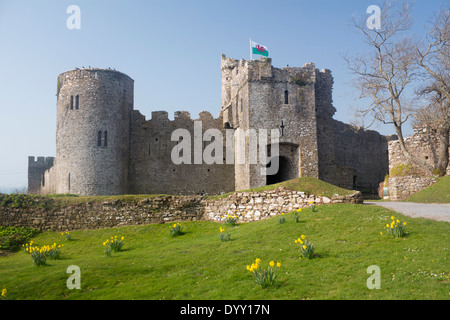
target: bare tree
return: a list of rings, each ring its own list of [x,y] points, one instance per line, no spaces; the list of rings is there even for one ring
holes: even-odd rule
[[[414,83],[417,78],[419,70],[416,51],[418,45],[415,39],[404,34],[411,26],[410,10],[407,2],[390,1],[384,3],[381,9],[381,29],[373,28],[369,29],[366,23],[367,16],[352,19],[352,27],[361,33],[371,52],[351,57],[343,57],[347,62],[349,70],[355,75],[355,86],[360,92],[360,98],[369,101],[368,106],[356,110],[360,117],[372,119],[369,127],[375,122],[380,122],[384,124],[392,124],[398,137],[401,150],[404,156],[410,161],[430,173],[434,168],[408,151],[404,141],[402,125],[412,117],[416,110],[414,95]]]
[[[437,169],[444,175],[449,162],[450,110],[450,48],[448,42],[450,38],[450,27],[449,23],[450,13],[449,8],[441,7],[431,23],[431,27],[426,38],[426,43],[423,47],[416,50],[418,57],[418,65],[423,69],[428,81],[418,92],[420,96],[425,97],[428,104],[415,114],[416,124],[435,130],[438,136],[439,146],[437,152]]]

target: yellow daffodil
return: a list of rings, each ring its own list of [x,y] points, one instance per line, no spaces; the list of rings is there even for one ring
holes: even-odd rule
[[[305,235],[301,235],[301,239],[303,239],[303,240],[307,237]]]
[[[269,266],[273,267],[275,265],[274,261],[270,261]]]
[[[279,269],[281,267],[281,263],[279,262],[278,261],[276,265]]]

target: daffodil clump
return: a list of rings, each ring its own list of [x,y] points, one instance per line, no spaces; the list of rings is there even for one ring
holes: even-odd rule
[[[406,236],[406,222],[401,223],[401,221],[397,219],[396,220],[394,216],[391,216],[391,220],[392,220],[390,224],[386,224],[386,228],[388,232],[388,233],[397,238],[397,237],[401,237]]]
[[[295,222],[298,223],[300,219],[300,214],[302,210],[303,209],[299,208],[295,211],[294,210],[294,214],[293,217]]]
[[[300,246],[300,250],[303,257],[310,259],[313,257],[315,248],[314,244],[308,240],[307,240],[305,235],[301,235],[296,241],[295,239],[295,243],[298,243]]]
[[[311,208],[312,212],[316,212],[317,210],[317,206],[315,205],[313,200],[311,200],[307,203],[311,205]]]
[[[284,214],[285,213],[281,213],[280,217],[279,215],[278,218],[278,223],[280,224],[284,224],[286,220]]]
[[[275,268],[274,270],[275,262],[270,260],[268,268],[264,270],[260,267],[261,259],[257,258],[251,265],[247,265],[247,270],[251,272],[253,275],[257,284],[258,284],[263,288],[273,285],[278,274],[277,270]],[[281,267],[281,263],[277,262],[275,267],[280,268]]]
[[[220,227],[219,232],[220,230],[219,237],[220,238],[222,242],[229,241],[231,237],[231,236],[229,232],[225,232],[225,228]]]
[[[47,264],[46,263],[46,261],[48,257],[54,259],[59,259],[61,251],[61,247],[64,245],[58,245],[55,243],[52,245],[45,245],[41,247],[37,246],[33,246],[33,242],[32,240],[29,244],[25,244],[23,245],[25,252],[30,254],[35,264],[39,266]]]
[[[1,294],[0,299],[2,300],[6,300],[7,296],[7,289],[5,288],[3,288],[1,292]]]
[[[68,232],[62,232],[61,235],[65,237],[65,239],[70,241],[71,239],[72,241],[72,237],[70,233]]]
[[[103,242],[103,246],[105,247],[105,254],[110,257],[112,252],[112,251],[117,252],[121,251],[124,244],[124,239],[123,235],[120,239],[116,236],[112,237]]]
[[[232,215],[228,214],[226,216],[222,216],[222,218],[226,219],[224,221],[225,225],[232,227],[237,225],[238,216],[234,214]]]
[[[178,236],[183,234],[182,229],[182,225],[179,223],[174,223],[173,225],[169,226],[169,230],[172,237]]]

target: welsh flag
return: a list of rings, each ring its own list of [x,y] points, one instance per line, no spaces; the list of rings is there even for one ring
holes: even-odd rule
[[[268,57],[269,54],[267,46],[263,45],[261,45],[253,41],[251,41],[252,54],[256,54],[261,55],[267,57]]]

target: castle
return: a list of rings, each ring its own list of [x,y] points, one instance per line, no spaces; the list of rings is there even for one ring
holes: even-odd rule
[[[221,61],[222,89],[221,108],[217,119],[204,110],[197,119],[192,119],[188,111],[175,111],[174,120],[170,120],[166,111],[152,111],[151,119],[147,119],[138,110],[134,110],[134,81],[129,76],[111,69],[85,68],[68,71],[59,75],[57,81],[57,106],[56,157],[29,157],[28,174],[28,192],[40,194],[67,193],[82,195],[145,194],[216,194],[262,186],[298,177],[314,177],[341,187],[353,189],[359,185],[378,185],[388,172],[388,138],[374,131],[359,130],[332,118],[336,110],[332,104],[332,92],[333,78],[329,70],[318,70],[312,62],[300,67],[274,68],[270,57],[251,61],[231,59],[222,54]],[[278,167],[276,174],[262,174],[270,162],[225,162],[231,147],[233,157],[248,156],[251,142],[248,137],[244,139],[244,149],[237,148],[233,138],[233,132],[251,130],[260,131],[264,129],[277,133]],[[185,129],[197,142],[200,135],[201,150],[206,151],[215,141],[205,138],[204,134],[213,129],[223,137],[223,153],[215,151],[224,160],[211,163],[196,161],[196,152],[183,156],[189,161],[174,163],[173,156],[181,142],[172,136],[176,129]],[[262,146],[270,157],[272,139]]]

